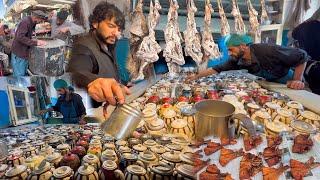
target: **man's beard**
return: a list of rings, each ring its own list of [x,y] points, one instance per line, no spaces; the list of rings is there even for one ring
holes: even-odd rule
[[[99,40],[101,41],[107,45],[112,45],[114,44],[109,44],[107,41],[108,38],[109,40],[110,36],[108,37],[104,36],[100,31],[98,27],[96,30],[96,34]],[[115,43],[117,39],[115,37]]]

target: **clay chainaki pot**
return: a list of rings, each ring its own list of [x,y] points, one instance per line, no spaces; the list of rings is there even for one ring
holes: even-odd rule
[[[138,164],[143,167],[147,168],[148,166],[153,165],[158,163],[158,159],[157,157],[153,152],[149,151],[144,151],[146,152],[141,153],[138,155],[138,159],[137,164]]]
[[[89,147],[89,143],[87,141],[83,140],[79,140],[76,144],[78,146],[82,146],[87,150]]]
[[[129,146],[131,149],[134,145],[141,144],[142,143],[140,139],[134,138],[129,138],[128,141]]]
[[[105,145],[104,143],[103,151],[108,149],[113,150],[117,149],[116,148],[114,144],[115,143],[106,143]]]
[[[84,165],[86,163],[94,167],[96,169],[94,170],[99,170],[101,165],[100,162],[99,158],[95,155],[91,154],[88,154],[84,156],[82,160],[82,165]]]
[[[15,165],[15,166],[10,168],[5,174],[5,179],[16,180],[23,180],[27,179],[27,178],[30,173],[28,170],[27,166],[23,165]]]
[[[71,151],[71,153],[78,155],[78,156],[81,160],[86,154],[86,149],[82,146],[75,146]]]
[[[52,168],[49,162],[43,161],[42,161],[39,166],[35,167],[35,170],[29,175],[28,179],[31,180],[50,180],[53,174],[52,172]]]
[[[316,126],[316,127],[320,127],[320,116],[317,114],[313,112],[309,111],[303,111],[298,117],[297,119],[302,120],[306,122],[310,123]]]
[[[36,167],[40,165],[40,164],[44,159],[44,157],[42,156],[38,156],[34,155],[36,156],[31,156],[26,159],[25,161],[25,165],[32,170]]]
[[[55,180],[71,180],[73,178],[74,172],[69,166],[62,166],[58,168],[53,171],[53,174],[52,179]]]
[[[273,121],[277,121],[282,122],[288,125],[292,122],[290,121],[293,121],[295,118],[291,111],[289,111],[286,109],[282,108],[278,108],[276,111]]]
[[[127,146],[128,144],[128,142],[124,140],[118,140],[115,142],[116,148],[119,148],[121,146]]]
[[[9,168],[10,167],[6,164],[0,164],[0,179],[3,179],[5,175],[5,173]]]
[[[138,159],[138,155],[137,154],[127,153],[123,153],[120,158],[121,158],[119,164],[119,166],[120,170],[124,171],[126,168],[127,167],[130,165],[131,165],[135,164]]]
[[[173,167],[177,166],[175,165],[181,162],[180,155],[179,157],[180,153],[181,152],[173,151],[169,151],[171,152],[167,152],[161,155],[162,159],[163,157],[164,162],[165,162],[172,166]]]
[[[137,154],[144,152],[148,149],[147,148],[146,146],[141,144],[136,144],[138,145],[134,145],[133,148],[134,152]]]
[[[126,172],[124,176],[122,173],[121,178],[121,180],[149,180],[147,173],[147,171],[142,167],[138,165],[131,165],[126,168]]]
[[[59,144],[57,147],[57,149],[61,154],[63,156],[67,154],[71,149],[69,145],[67,144]]]
[[[157,145],[156,141],[152,140],[153,139],[149,139],[145,141],[144,141],[143,145],[147,147],[148,148],[150,148],[156,145]]]
[[[302,104],[296,101],[289,101],[286,105],[285,109],[288,109],[296,118],[304,109]]]
[[[176,171],[178,180],[179,179],[187,179],[196,180],[196,175],[195,177],[194,169],[195,167],[191,165],[187,164],[182,164],[178,166],[177,165]]]
[[[116,152],[113,150],[108,149],[104,151],[103,151],[100,160],[101,158],[101,162],[103,162],[107,160],[111,160],[117,163],[118,163],[119,160],[118,159]]]
[[[23,152],[21,151],[16,150],[14,151],[9,153],[8,157],[7,158],[7,164],[12,167],[15,165],[20,165],[24,164],[25,160],[25,159],[22,155]]]
[[[166,152],[166,148],[165,150],[164,146],[160,145],[156,145],[152,147],[151,150],[152,152],[157,154],[160,155]]]
[[[99,178],[98,174],[93,166],[90,165],[86,163],[84,165],[79,167],[78,171],[76,172],[74,176],[74,180],[99,180]]]
[[[56,168],[58,168],[61,161],[63,157],[62,157],[60,153],[56,152],[50,155],[46,156],[45,160],[46,158],[46,162],[47,161]]]
[[[149,99],[147,101],[147,103],[151,103],[158,104],[160,100],[159,96],[153,96],[149,97]]]
[[[80,160],[78,156],[70,152],[64,156],[63,157],[63,158],[60,163],[60,166],[68,166],[70,167],[75,171],[79,168],[80,164]]]
[[[105,179],[116,180],[120,180],[120,174],[122,174],[122,171],[118,169],[117,164],[111,160],[107,160],[105,161],[104,161],[101,168],[99,172],[99,175],[100,179]]]
[[[152,179],[156,180],[159,179],[169,179],[167,180],[173,179],[174,175],[174,171],[172,167],[167,165],[153,165],[148,168],[148,170],[149,178]]]

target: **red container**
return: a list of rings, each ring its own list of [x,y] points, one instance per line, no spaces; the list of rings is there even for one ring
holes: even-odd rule
[[[157,96],[153,95],[155,96],[150,96],[148,100],[147,99],[147,103],[153,103],[158,104],[160,100],[159,96]]]
[[[180,96],[178,99],[178,102],[189,102],[189,99],[188,98],[184,96]]]

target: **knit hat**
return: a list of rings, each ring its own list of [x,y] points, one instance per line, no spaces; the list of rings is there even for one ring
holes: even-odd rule
[[[242,44],[247,44],[245,45],[253,43],[253,41],[251,37],[252,36],[246,35],[241,35],[235,34],[231,34],[227,40],[226,43],[227,47],[234,46],[238,46]]]
[[[68,88],[68,85],[66,81],[62,79],[59,79],[55,80],[54,84],[53,84],[55,89],[57,90],[58,89],[64,88]]]

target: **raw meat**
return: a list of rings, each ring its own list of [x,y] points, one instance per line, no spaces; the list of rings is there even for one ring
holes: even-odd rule
[[[267,23],[269,20],[268,14],[266,9],[265,0],[261,0],[261,14],[260,23],[263,25],[267,25],[266,21]]]
[[[232,0],[232,9],[231,13],[234,17],[235,21],[235,32],[238,34],[245,34],[246,32],[246,28],[240,12],[238,5],[237,0]]]
[[[223,8],[221,0],[217,0],[219,10],[219,14],[221,19],[220,27],[221,25],[221,35],[224,36],[229,35],[230,33],[230,27],[226,16]]]
[[[243,150],[241,149],[238,151],[234,151],[229,149],[223,148],[222,147],[220,154],[219,163],[220,161],[221,166],[225,167],[228,163],[234,159],[243,155]]]
[[[258,19],[258,13],[254,8],[251,2],[251,0],[247,0],[248,9],[249,15],[250,31],[252,35],[254,35],[259,38],[261,36],[260,25]]]

